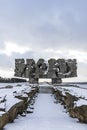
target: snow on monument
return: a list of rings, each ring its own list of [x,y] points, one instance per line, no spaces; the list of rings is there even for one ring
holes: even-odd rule
[[[52,79],[52,83],[55,84],[60,83],[63,81],[60,79],[65,78],[76,77],[77,75],[77,64],[76,59],[67,59],[69,60],[61,59],[57,59],[57,60],[52,58],[50,59],[47,61],[46,61],[43,59],[39,59],[37,62],[37,64],[34,59],[26,59],[26,63],[24,59],[15,59],[15,76],[27,78],[29,78],[29,83],[38,83],[40,77],[41,78],[50,78]]]

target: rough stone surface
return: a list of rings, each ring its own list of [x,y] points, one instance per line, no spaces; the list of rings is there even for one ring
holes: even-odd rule
[[[31,83],[38,83],[38,79],[41,78],[50,78],[52,79],[52,83],[61,83],[61,79],[64,78],[75,77],[77,76],[77,72],[76,59],[67,59],[69,60],[61,59],[52,59],[52,58],[47,61],[49,62],[47,62],[43,59],[39,59],[37,62],[37,63],[32,59],[27,59],[25,64],[25,60],[23,59],[15,59],[15,76],[23,77],[31,79],[28,81]]]
[[[57,84],[62,83],[62,82],[61,78],[52,78],[52,84]]]
[[[32,88],[32,90],[26,93],[28,96],[28,98],[20,96],[21,97],[17,96],[19,97],[15,97],[22,100],[12,106],[9,110],[9,111],[6,112],[0,116],[0,130],[4,128],[3,127],[8,123],[11,122],[15,121],[14,120],[17,116],[19,113],[21,115],[24,111],[25,113],[25,111],[27,108],[29,104],[33,98],[34,96],[38,91],[38,87],[34,87],[36,88]]]
[[[2,129],[9,121],[9,113],[8,112],[4,114],[0,117],[0,129]]]
[[[81,122],[87,123],[87,105],[81,105],[83,106],[79,106],[71,109],[69,113],[70,113],[70,116],[74,118],[79,118],[77,119]]]
[[[67,92],[63,95],[62,91],[58,90],[59,89],[55,90],[53,87],[53,91],[52,91],[55,96],[56,100],[62,104],[62,106],[63,104],[65,109],[66,107],[67,112],[69,112],[70,117],[77,118],[78,118],[79,121],[85,123],[87,123],[87,105],[75,106],[74,101],[80,100],[78,99],[80,98],[73,95],[68,92]]]

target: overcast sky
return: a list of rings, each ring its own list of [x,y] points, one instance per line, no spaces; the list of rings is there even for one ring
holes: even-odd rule
[[[33,58],[37,60],[37,59],[41,57],[46,59],[53,58],[67,58],[65,59],[71,58],[75,58],[77,59],[78,67],[78,76],[84,80],[85,82],[87,75],[87,0],[0,0],[0,75],[7,76],[11,75],[10,76],[14,75],[13,70],[14,72],[14,59],[17,58]]]

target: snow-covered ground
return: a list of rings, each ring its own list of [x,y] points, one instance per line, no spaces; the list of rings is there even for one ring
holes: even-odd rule
[[[74,83],[74,84],[68,84],[68,85],[67,84],[64,85],[63,83],[61,86],[58,85],[58,86],[56,86],[54,88],[59,89],[60,91],[62,91],[63,95],[65,95],[65,92],[69,92],[70,94],[75,95],[76,97],[80,97],[78,101],[75,101],[75,104],[76,106],[87,105],[87,84],[80,84],[80,83],[76,84]],[[69,86],[70,85],[70,86]]]
[[[31,86],[30,88],[29,84],[23,83],[0,83],[0,110],[1,108],[6,110],[5,111],[5,112],[9,110],[13,105],[21,101],[22,100],[20,100],[16,98],[15,99],[15,94],[20,94],[18,95],[22,94],[23,96],[23,91],[26,91],[26,89],[29,93],[29,89],[31,92]],[[7,86],[9,86],[8,85],[13,87],[11,88],[4,88]],[[4,113],[4,111],[0,111],[0,115]],[[2,101],[5,97],[5,101],[3,103]],[[18,93],[13,93],[16,92]],[[26,94],[25,96],[27,96]]]
[[[57,104],[56,105],[55,100],[54,98],[51,94],[47,93],[39,93],[34,105],[34,109],[32,114],[27,114],[26,117],[24,117],[18,116],[18,119],[16,119],[15,118],[14,123],[10,123],[5,126],[4,129],[5,130],[29,130],[27,129],[34,130],[79,130],[87,130],[87,124],[83,124],[78,122],[78,119],[74,119],[70,117],[69,117],[68,113],[65,113],[63,106],[62,107],[59,103]],[[15,91],[17,91],[17,94],[21,92],[23,91],[21,90],[31,90],[31,86],[33,86],[28,84],[28,83],[0,83],[0,97],[2,97],[3,98],[6,94],[6,104],[2,103],[0,105],[5,105],[6,109],[7,112],[11,106],[20,101],[19,99],[14,98]],[[87,99],[87,90],[86,88],[87,84],[74,84],[76,85],[80,87],[80,88],[75,87],[71,86],[67,86],[63,84],[63,86],[57,86],[58,89],[61,89],[65,91],[64,89],[68,89],[70,93],[79,97],[81,96],[82,97],[86,99]],[[87,100],[81,99],[77,101],[77,106],[83,105],[83,104],[87,105]],[[51,87],[53,86],[45,82],[46,83],[42,83],[41,82],[40,87],[48,86],[46,87]],[[6,88],[4,87],[8,85],[10,85],[14,87],[12,88]],[[3,113],[1,112],[0,112],[1,115]],[[0,106],[2,107],[4,106]],[[29,109],[30,111],[30,108]]]
[[[37,96],[36,101],[34,105],[34,109],[32,114],[27,114],[26,117],[19,117],[19,118],[14,120],[14,123],[10,123],[5,126],[4,130],[20,130],[18,129],[23,130],[79,130],[77,129],[82,130],[87,130],[87,124],[85,124],[79,123],[77,119],[70,118],[68,114],[64,112],[64,107],[59,104],[53,103],[55,102],[54,97],[50,94],[38,94],[38,98]]]

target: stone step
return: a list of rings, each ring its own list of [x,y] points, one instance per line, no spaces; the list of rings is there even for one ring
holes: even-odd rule
[[[39,93],[52,93],[52,88],[48,86],[42,86],[40,87],[39,85]]]

